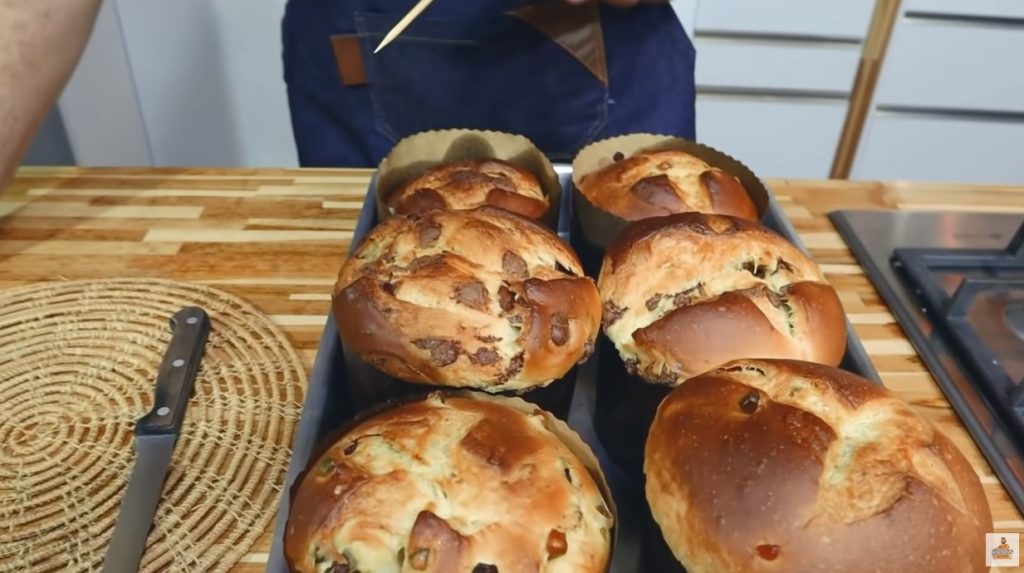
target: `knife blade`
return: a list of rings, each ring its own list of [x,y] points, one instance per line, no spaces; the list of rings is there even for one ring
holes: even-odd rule
[[[185,307],[171,317],[172,338],[168,346],[157,374],[155,396],[152,409],[137,421],[134,430],[134,447],[136,455],[131,475],[102,567],[102,573],[126,573],[138,570],[148,534],[152,524],[187,406],[193,392],[194,383],[210,328],[208,313],[198,307]]]

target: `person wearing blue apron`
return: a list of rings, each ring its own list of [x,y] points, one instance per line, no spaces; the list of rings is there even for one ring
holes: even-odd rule
[[[375,166],[399,139],[420,131],[449,128],[487,129],[520,134],[532,140],[552,161],[566,162],[587,143],[622,133],[651,132],[695,139],[694,47],[668,2],[646,2],[626,9],[592,1],[577,6],[563,0],[436,0],[397,39],[375,55],[373,49],[414,4],[414,0],[289,0],[282,24],[284,69],[294,134],[301,166]]]

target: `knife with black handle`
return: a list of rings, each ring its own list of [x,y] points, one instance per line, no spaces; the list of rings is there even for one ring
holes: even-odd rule
[[[153,408],[137,422],[134,430],[136,459],[102,568],[103,573],[130,573],[138,570],[147,539],[188,403],[192,395],[196,376],[210,328],[210,321],[205,311],[197,307],[185,307],[171,318],[172,337],[158,372]]]

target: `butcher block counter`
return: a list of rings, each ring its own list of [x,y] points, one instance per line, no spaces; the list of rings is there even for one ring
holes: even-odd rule
[[[284,330],[310,371],[328,311],[331,288],[350,242],[371,174],[368,170],[125,169],[24,168],[0,199],[0,289],[41,281],[127,277],[158,277],[206,284],[232,292],[255,304]],[[983,483],[993,510],[996,531],[1024,532],[1024,521],[892,316],[825,215],[839,208],[1006,210],[1024,213],[1024,188],[927,185],[922,184],[768,180],[781,205],[833,285],[886,386],[914,405],[919,412],[936,423],[965,453]],[[271,538],[269,530],[235,567],[236,571],[261,571],[266,563]]]

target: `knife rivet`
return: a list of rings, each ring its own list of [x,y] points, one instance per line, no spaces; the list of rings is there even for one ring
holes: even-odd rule
[[[157,414],[160,416],[164,416],[168,414],[169,412],[169,408],[165,406],[157,409]]]
[[[183,359],[177,359],[172,362],[172,366],[175,367],[182,367],[185,363]]]
[[[198,321],[197,317],[192,316],[194,317],[189,317],[186,319],[186,323],[191,325],[197,323]]]

